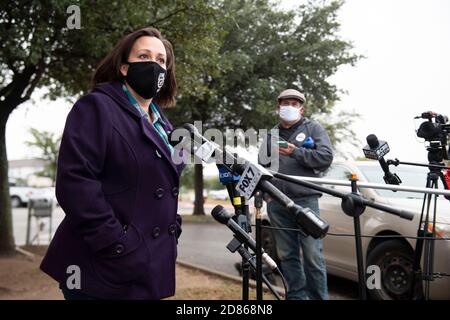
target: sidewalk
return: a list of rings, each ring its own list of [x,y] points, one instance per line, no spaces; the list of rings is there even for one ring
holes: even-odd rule
[[[42,247],[26,248],[35,254],[35,258],[31,259],[23,255],[19,254],[12,257],[0,257],[0,300],[61,300],[63,297],[55,281],[39,270],[39,264],[47,247],[41,246]],[[177,286],[176,295],[169,299],[186,300],[190,299],[201,300],[237,300],[241,299],[241,286],[234,282],[230,281],[193,269],[177,265]],[[272,298],[268,294],[267,299]]]

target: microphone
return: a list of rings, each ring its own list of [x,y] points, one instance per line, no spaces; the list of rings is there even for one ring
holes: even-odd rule
[[[271,183],[267,180],[273,177],[268,171],[259,165],[251,163],[241,158],[236,157],[232,154],[225,150],[221,150],[218,145],[213,143],[201,135],[198,131],[196,127],[191,124],[184,124],[181,130],[186,130],[190,134],[190,139],[193,144],[190,152],[201,158],[204,162],[209,162],[214,154],[218,162],[234,174],[240,175],[247,184],[249,177],[246,171],[250,169],[255,172],[252,173],[253,181],[257,184],[248,183],[249,186],[257,187],[262,191],[267,193],[275,200],[285,207],[290,214],[292,214],[300,227],[302,234],[306,236],[310,235],[315,238],[323,238],[329,230],[329,224],[314,213],[311,209],[302,207],[294,203],[294,201],[288,197]],[[188,144],[183,136],[181,144],[183,148]],[[170,142],[175,140],[175,145],[177,145],[176,140],[171,137],[177,130],[171,132]],[[241,192],[246,193],[241,188]]]
[[[254,239],[246,232],[232,219],[232,215],[221,205],[217,205],[211,212],[211,214],[215,220],[219,222],[228,226],[234,234],[237,239],[241,242],[247,244],[249,248],[256,252],[256,243]],[[278,267],[274,260],[262,249],[262,258],[267,265],[273,270],[277,269]]]
[[[363,148],[364,153],[366,158],[374,160],[378,160],[380,164],[382,169],[385,174],[383,178],[386,184],[398,185],[402,182],[400,178],[394,173],[390,172],[389,167],[384,158],[384,157],[390,150],[388,145],[386,141],[379,141],[375,134],[369,134],[366,139],[368,145]]]

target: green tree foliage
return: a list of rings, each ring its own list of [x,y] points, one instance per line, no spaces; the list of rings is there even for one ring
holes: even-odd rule
[[[218,23],[223,31],[217,64],[219,72],[214,74],[206,71],[201,77],[192,80],[196,83],[202,83],[209,88],[208,92],[187,96],[181,96],[177,103],[182,107],[170,110],[170,118],[176,125],[180,125],[190,119],[202,121],[204,128],[224,129],[229,128],[253,129],[270,128],[278,122],[275,112],[276,96],[286,88],[297,88],[306,94],[307,100],[305,115],[328,120],[334,105],[342,91],[330,82],[329,78],[343,65],[354,65],[360,57],[352,52],[352,44],[340,38],[338,34],[339,26],[337,15],[343,1],[311,1],[294,11],[280,11],[269,0],[224,0],[217,3],[222,16]],[[347,137],[354,135],[349,126],[357,115],[349,112],[340,113],[338,121],[321,121],[329,132],[334,146]],[[202,178],[202,165],[195,165],[196,200],[193,214],[204,214],[201,194]]]
[[[203,120],[205,127],[255,129],[272,127],[276,122],[275,107],[276,97],[281,90],[290,87],[297,87],[307,95],[306,116],[330,113],[335,102],[339,100],[340,89],[330,83],[329,79],[341,66],[355,63],[360,57],[352,52],[352,45],[338,36],[339,23],[337,19],[337,14],[342,1],[324,2],[312,1],[294,11],[280,11],[268,0],[255,0],[247,1],[225,0],[220,3],[220,11],[225,13],[221,22],[223,33],[218,64],[221,72],[217,75],[206,73],[197,82],[204,81],[210,88],[212,94],[181,97],[179,104],[183,107],[171,110],[172,120],[181,125],[187,119]],[[340,135],[331,135],[337,139]]]
[[[276,121],[273,111],[276,94],[286,87],[295,86],[306,92],[308,99],[307,114],[328,113],[339,96],[339,89],[329,83],[328,79],[342,65],[355,63],[358,57],[351,53],[351,44],[336,36],[339,24],[336,18],[341,2],[312,1],[295,11],[281,12],[267,0],[138,0],[134,1],[88,0],[58,0],[2,1],[0,8],[0,253],[13,251],[14,246],[7,176],[8,170],[5,140],[6,124],[10,114],[16,107],[30,98],[36,88],[45,87],[49,98],[65,97],[74,100],[89,89],[89,83],[95,67],[123,34],[142,26],[154,25],[173,43],[177,62],[177,79],[179,84],[178,107],[168,112],[175,125],[200,119],[207,127],[228,128],[266,128]],[[75,4],[80,7],[82,29],[68,29],[67,20],[71,15],[66,8]],[[194,173],[199,199],[203,188],[202,167],[197,165]],[[203,213],[202,202],[198,200],[196,212]]]
[[[57,157],[58,159],[59,148],[62,136],[58,134],[53,133],[46,131],[40,131],[34,128],[30,128],[29,131],[33,138],[32,140],[24,142],[28,146],[34,148],[38,150],[40,154],[39,159],[45,160],[47,163],[42,171],[37,173],[38,176],[49,178],[51,179],[54,185],[56,179]]]
[[[91,77],[96,66],[124,34],[140,27],[152,25],[160,29],[164,36],[174,43],[178,65],[178,79],[181,96],[195,95],[207,90],[204,84],[193,80],[198,78],[205,73],[214,74],[219,29],[215,25],[217,10],[206,1],[200,0],[170,0],[158,1],[138,0],[134,1],[86,0],[46,0],[24,1],[17,0],[7,1],[2,0],[0,7],[0,204],[0,253],[13,252],[14,244],[8,183],[8,166],[5,141],[6,123],[12,111],[18,106],[29,99],[36,88],[45,87],[49,98],[65,97],[73,101],[82,94],[88,91]],[[73,14],[68,8],[74,4],[80,7],[81,29],[69,29],[66,24]]]
[[[184,190],[193,189],[195,181],[194,180],[194,165],[190,164],[188,164],[183,171],[181,176],[180,179],[180,185]]]

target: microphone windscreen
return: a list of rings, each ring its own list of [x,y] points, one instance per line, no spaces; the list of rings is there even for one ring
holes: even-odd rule
[[[374,149],[378,147],[379,146],[379,142],[378,139],[375,134],[371,134],[367,136],[366,140],[370,148]]]
[[[223,206],[219,205],[218,205],[212,209],[211,214],[215,220],[216,220],[221,223],[226,224],[231,217],[230,216]]]

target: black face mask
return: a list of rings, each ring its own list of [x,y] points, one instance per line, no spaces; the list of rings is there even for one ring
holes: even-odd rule
[[[154,98],[163,86],[166,74],[166,70],[157,63],[152,61],[146,61],[144,62],[126,62],[129,66],[127,74],[125,78],[126,81],[135,92],[145,99],[149,99]]]

